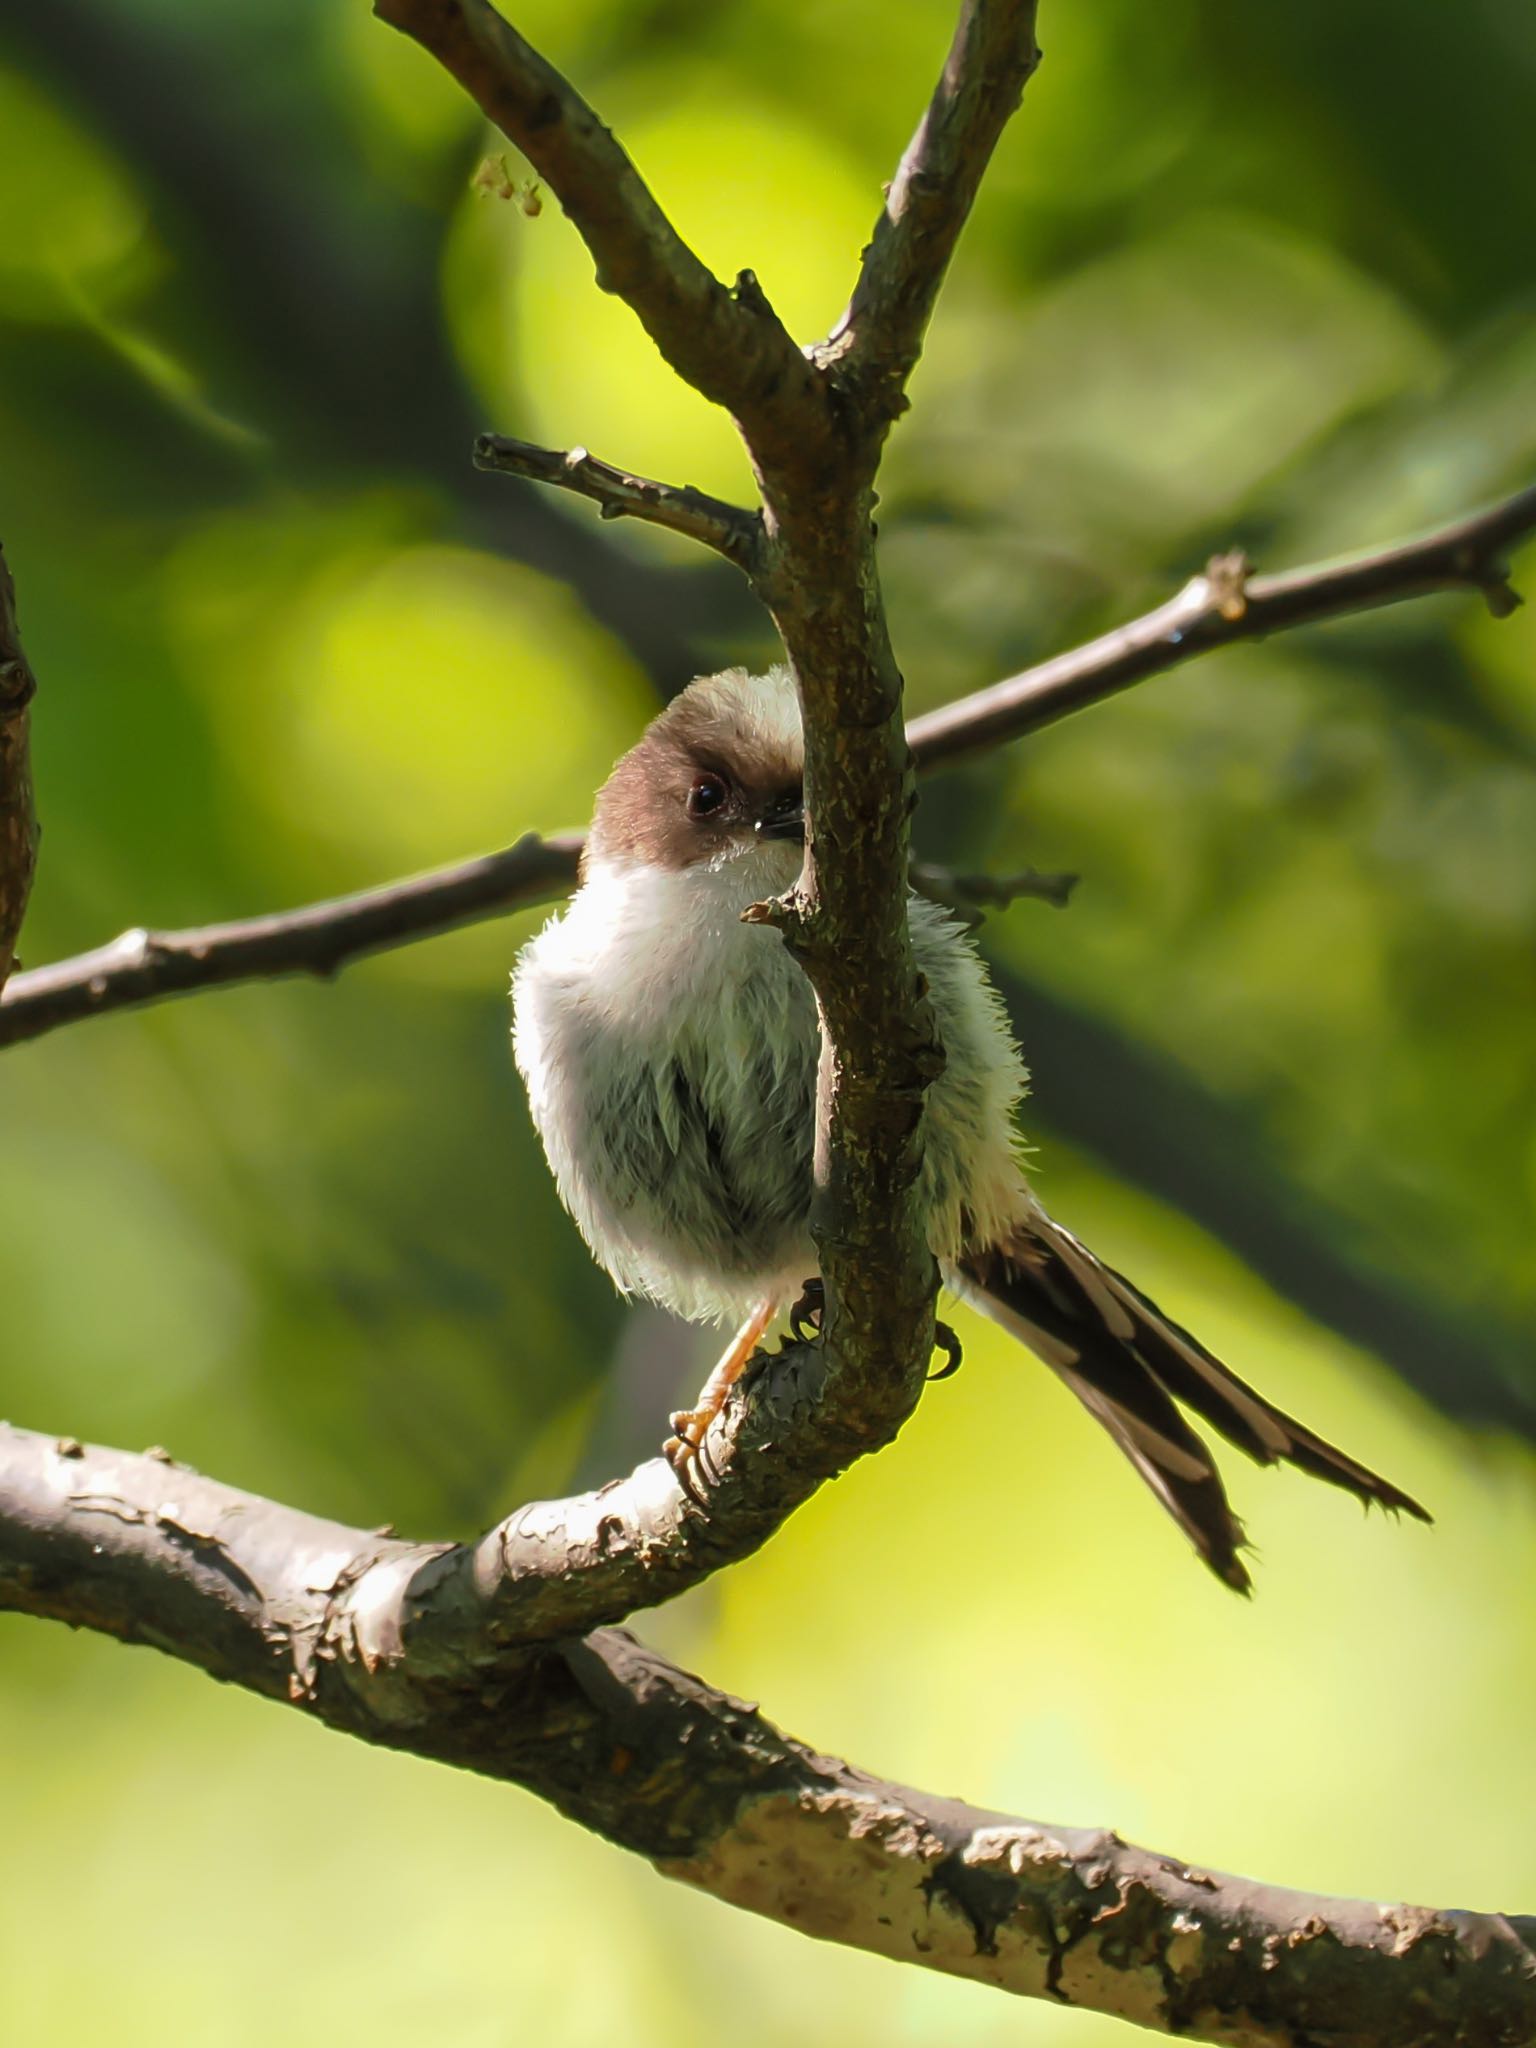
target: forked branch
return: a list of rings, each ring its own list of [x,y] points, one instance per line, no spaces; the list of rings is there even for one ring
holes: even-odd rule
[[[902,723],[901,686],[874,567],[873,484],[886,431],[982,171],[1029,69],[1012,76],[1000,53],[1012,42],[1033,57],[1032,7],[1023,0],[963,0],[961,25],[925,129],[896,182],[904,195],[894,237],[865,290],[870,331],[889,319],[899,342],[881,371],[879,405],[850,404],[831,354],[807,356],[793,343],[749,269],[728,290],[685,245],[630,161],[579,94],[483,0],[376,0],[376,12],[432,51],[533,163],[596,258],[599,284],[625,300],[679,375],[734,416],[764,496],[755,582],[777,625],[804,704],[807,851],[801,881],[776,918],[817,992],[826,1048],[819,1099],[818,1175],[810,1222],[824,1284],[825,1430],[851,1454],[886,1443],[917,1401],[932,1337],[937,1274],[918,1200],[922,1098],[942,1062],[929,1002],[913,963],[905,902],[913,769]]]
[[[778,626],[804,698],[811,843],[802,885],[780,915],[816,986],[831,1046],[820,1108],[824,1173],[813,1218],[828,1294],[822,1341],[773,1360],[710,1431],[711,1514],[701,1515],[658,1460],[589,1496],[524,1508],[471,1547],[414,1544],[321,1521],[206,1480],[165,1458],[93,1450],[0,1427],[0,1606],[144,1641],[362,1738],[516,1781],[671,1874],[808,1931],[998,1985],[1233,2044],[1403,2048],[1530,2039],[1536,2027],[1531,1924],[1365,1907],[1267,1892],[1129,1849],[1112,1835],[1042,1829],[879,1783],[789,1741],[759,1716],[598,1624],[664,1597],[753,1548],[827,1475],[890,1438],[917,1397],[927,1356],[936,1275],[916,1194],[921,1096],[939,1055],[907,934],[907,821],[913,769],[1029,730],[1209,645],[1422,589],[1474,583],[1500,594],[1494,552],[1536,522],[1536,492],[1436,543],[1262,587],[1227,559],[1138,626],[906,730],[874,564],[871,501],[879,454],[985,164],[1037,56],[1027,0],[967,0],[941,82],[897,175],[842,327],[825,348],[802,353],[747,270],[728,288],[684,244],[625,154],[578,93],[483,0],[377,0],[376,12],[431,50],[529,159],[586,241],[602,288],[623,297],[678,374],[737,419],[764,493],[759,517],[577,456],[546,476],[618,512],[684,530],[748,567]],[[328,973],[355,954],[554,892],[572,875],[579,841],[528,841],[472,866],[276,918],[157,938],[138,932],[93,956],[13,981],[0,1013],[11,1037],[176,990],[296,968]],[[9,585],[0,592],[0,689],[23,698],[31,679],[7,657]],[[537,474],[548,453],[505,443],[520,474]],[[0,735],[19,715],[0,693]]]
[[[792,463],[826,448],[832,422],[821,383],[748,273],[730,289],[688,248],[623,148],[577,90],[485,0],[375,0],[375,15],[418,42],[448,70],[551,187],[594,259],[598,286],[628,303],[663,356],[686,382],[731,413],[754,444],[761,442]]]

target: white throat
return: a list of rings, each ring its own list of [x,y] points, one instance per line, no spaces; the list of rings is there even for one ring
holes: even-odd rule
[[[723,1004],[731,1008],[764,980],[801,979],[774,929],[742,923],[742,912],[754,902],[788,889],[800,869],[800,848],[792,843],[766,842],[727,860],[672,869],[626,859],[590,858],[583,883],[562,918],[552,923],[535,943],[545,965],[583,977],[602,1006],[642,1035],[675,1030],[687,1014]]]

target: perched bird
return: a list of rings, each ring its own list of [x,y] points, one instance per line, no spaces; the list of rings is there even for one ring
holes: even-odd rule
[[[515,1055],[558,1190],[596,1258],[624,1293],[644,1295],[691,1320],[739,1319],[741,1328],[694,1409],[675,1416],[668,1452],[686,1482],[713,1414],[780,1307],[797,1300],[817,1262],[809,1232],[820,1027],[811,986],[774,930],[741,920],[746,906],[789,888],[801,865],[803,748],[798,694],[785,668],[756,677],[734,668],[685,688],[619,762],[598,796],[577,894],[520,954],[513,981]],[[924,1101],[922,1191],[930,1244],[949,1289],[1015,1335],[1056,1373],[1103,1425],[1220,1579],[1246,1591],[1242,1533],[1210,1451],[1180,1411],[1183,1403],[1261,1464],[1284,1460],[1370,1501],[1428,1519],[1415,1501],[1272,1406],[1043,1210],[1025,1179],[1013,1114],[1028,1079],[1000,1000],[967,933],[934,903],[913,894],[908,913],[916,965],[925,978],[947,1061]]]

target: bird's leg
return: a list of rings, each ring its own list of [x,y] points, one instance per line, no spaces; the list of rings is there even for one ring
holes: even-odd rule
[[[703,1444],[708,1430],[772,1320],[777,1307],[776,1298],[763,1300],[740,1328],[704,1384],[694,1409],[672,1413],[670,1420],[673,1433],[663,1444],[663,1453],[687,1493],[702,1505],[703,1495],[698,1480],[701,1470],[707,1480],[710,1476],[704,1465]]]
[[[951,1377],[960,1367],[963,1355],[960,1340],[951,1327],[942,1321],[936,1320],[934,1330],[934,1348],[944,1353],[945,1363],[925,1376],[931,1382]]]

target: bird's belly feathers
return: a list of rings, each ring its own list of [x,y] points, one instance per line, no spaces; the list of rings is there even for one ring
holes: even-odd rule
[[[737,898],[717,919],[679,888],[673,919],[655,916],[656,877],[649,878],[645,922],[627,917],[622,875],[590,879],[568,910],[524,950],[514,978],[515,1049],[534,1117],[561,1194],[597,1259],[624,1291],[646,1294],[690,1318],[740,1315],[765,1296],[792,1294],[817,1268],[810,1235],[819,1027],[811,986],[773,931],[741,924]],[[990,1233],[1027,1201],[1014,1154],[1011,1111],[1025,1079],[1000,1006],[968,941],[932,905],[915,898],[911,910],[914,948],[929,988],[949,1062],[926,1099],[921,1191],[936,1255],[950,1261],[973,1232]]]
[[[620,971],[573,956],[562,926],[550,926],[522,957],[515,982],[515,1045],[536,1122],[561,1194],[597,1258],[624,1291],[643,1293],[692,1318],[741,1314],[762,1296],[795,1288],[816,1270],[807,1224],[811,1201],[818,1036],[814,997],[774,934],[737,927],[680,959],[664,941],[643,974],[632,959]]]

